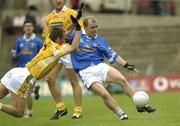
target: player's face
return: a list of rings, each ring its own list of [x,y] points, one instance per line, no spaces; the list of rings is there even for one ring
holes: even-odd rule
[[[94,38],[95,37],[97,33],[97,29],[98,27],[97,22],[95,22],[89,21],[88,24],[87,28],[86,26],[85,29],[86,33],[89,37]]]
[[[52,0],[52,3],[56,11],[59,11],[63,8],[64,4],[64,0]]]
[[[23,29],[25,34],[32,34],[34,31],[34,27],[32,23],[25,23]]]

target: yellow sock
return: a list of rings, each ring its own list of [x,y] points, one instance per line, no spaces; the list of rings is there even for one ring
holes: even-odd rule
[[[82,111],[82,106],[75,106],[74,111],[74,113],[76,113],[80,115],[81,115]]]
[[[56,104],[56,108],[59,110],[61,110],[61,111],[65,109],[65,105],[64,102],[60,102]]]

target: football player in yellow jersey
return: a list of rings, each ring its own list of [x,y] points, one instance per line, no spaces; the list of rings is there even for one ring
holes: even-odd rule
[[[69,8],[68,7],[64,5],[64,0],[51,0],[53,5],[54,5],[54,10],[48,14],[45,18],[45,23],[44,23],[42,36],[45,37],[49,34],[52,28],[57,27],[62,28],[66,31],[71,24],[71,20],[70,17],[69,19],[70,15],[77,16],[77,17],[79,21],[80,26],[82,27],[83,25],[83,21],[84,20],[80,19],[82,14],[78,15],[79,12],[82,13],[81,10],[77,13],[78,12],[74,10]],[[84,5],[83,2],[80,9],[82,9]]]
[[[78,80],[76,74],[73,69],[73,66],[72,66],[70,54],[60,58],[59,62],[56,66],[46,77],[47,82],[51,93],[56,103],[56,110],[51,118],[52,119],[58,119],[63,116],[67,114],[67,110],[63,101],[61,97],[61,94],[58,87],[57,88],[56,81],[57,77],[63,65],[64,65],[66,69],[72,86],[74,98],[75,105],[74,112],[72,116],[73,119],[80,118],[82,117],[82,90]],[[70,15],[72,15],[77,16],[78,20],[81,16],[78,15],[82,15],[81,10],[83,7],[82,5],[79,10],[78,13],[74,10],[67,8],[64,4],[65,1],[63,0],[51,0],[53,7],[54,5],[54,10],[49,14],[46,16],[45,20],[45,24],[43,30],[43,34],[42,34],[44,37],[47,36],[53,27],[61,27],[67,32],[70,25],[71,27],[71,22],[69,16]],[[83,23],[83,22],[80,18],[79,22],[82,27]]]
[[[4,104],[0,102],[0,111],[2,111],[13,116],[17,117],[21,117],[23,116],[26,104],[26,101],[28,93],[30,87],[34,85],[35,80],[41,79],[43,77],[58,63],[60,57],[61,57],[72,52],[73,51],[78,47],[80,39],[80,32],[81,28],[79,24],[77,19],[72,16],[71,17],[72,21],[74,25],[76,31],[76,35],[73,40],[71,45],[64,43],[65,35],[65,31],[61,28],[53,28],[49,36],[47,36],[45,40],[48,44],[45,45],[47,46],[43,46],[39,52],[30,62],[26,64],[26,67],[17,67],[12,69],[6,73],[3,77],[0,82],[0,99],[4,98],[6,96],[10,93],[12,98],[12,104]]]

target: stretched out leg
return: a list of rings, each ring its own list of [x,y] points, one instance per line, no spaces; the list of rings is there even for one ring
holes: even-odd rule
[[[103,86],[100,82],[96,82],[94,83],[90,86],[90,90],[100,96],[103,100],[106,106],[111,110],[116,113],[116,115],[120,117],[120,119],[125,120],[123,119],[128,119],[127,115],[126,115],[122,109],[120,108],[118,104],[115,100]]]
[[[135,92],[132,88],[127,80],[119,71],[112,67],[111,66],[107,74],[106,80],[107,82],[111,82],[115,83],[119,85],[123,88],[123,90],[127,96],[128,95],[130,97],[132,97]]]
[[[22,117],[24,114],[24,112],[26,104],[26,99],[19,97],[18,97],[13,93],[11,91],[12,104],[2,104],[1,111],[5,112],[6,113],[16,117]]]
[[[132,98],[132,96],[133,96],[135,92],[132,88],[127,80],[119,71],[112,67],[110,67],[110,68],[107,75],[106,80],[108,82],[112,82],[118,84],[122,86],[123,90],[126,94],[127,95]],[[150,113],[155,111],[157,110],[148,105],[144,106],[146,107],[141,108],[137,108],[137,111],[140,112],[146,112]]]

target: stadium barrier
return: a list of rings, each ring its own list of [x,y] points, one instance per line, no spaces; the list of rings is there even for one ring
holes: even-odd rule
[[[165,75],[153,75],[133,77],[129,77],[128,80],[131,84],[135,90],[142,90],[148,92],[157,92],[176,91],[180,91],[180,74],[167,74]],[[68,80],[64,79],[58,79],[57,82],[59,89],[61,92],[63,96],[72,96],[73,94],[72,88],[70,83]],[[40,95],[43,96],[51,96],[48,86],[45,80],[41,80],[36,82],[38,83],[36,84],[40,85]],[[120,86],[113,84],[112,84],[106,88],[112,93],[122,93],[122,89]],[[82,87],[83,95],[92,95],[92,93],[87,90],[83,85],[81,81],[79,82]]]
[[[128,80],[136,90],[143,90],[147,92],[157,92],[174,91],[180,91],[180,74],[168,74],[164,75],[154,75],[144,76],[140,76],[132,78],[128,78]]]

